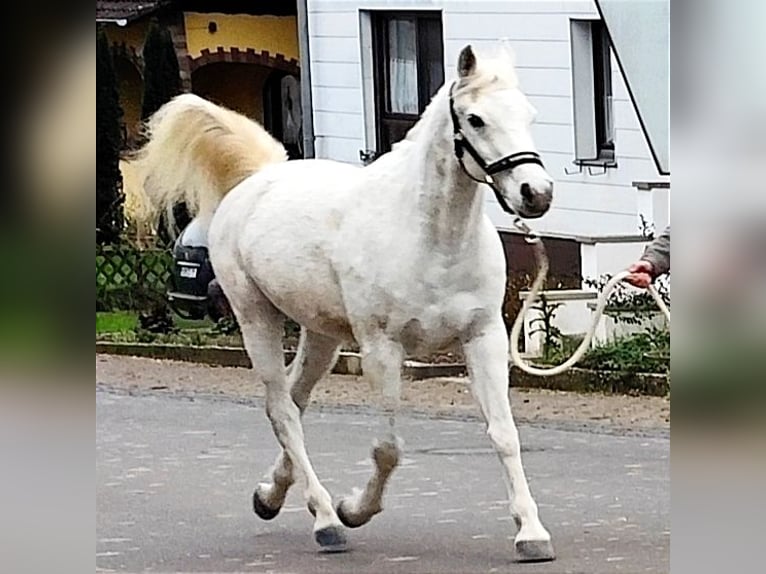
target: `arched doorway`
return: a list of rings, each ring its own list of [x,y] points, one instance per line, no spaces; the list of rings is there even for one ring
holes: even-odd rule
[[[302,121],[300,99],[299,68],[297,60],[287,59],[280,54],[273,55],[266,51],[258,52],[252,49],[242,50],[235,48],[229,50],[219,47],[215,53],[203,48],[199,57],[190,59],[192,91],[200,96],[239,112],[261,123],[273,136],[284,144],[291,159],[302,157]]]
[[[214,62],[195,69],[192,73],[192,91],[201,97],[239,112],[263,124],[264,120],[263,89],[267,78],[271,72],[270,68],[257,64],[226,62]]]

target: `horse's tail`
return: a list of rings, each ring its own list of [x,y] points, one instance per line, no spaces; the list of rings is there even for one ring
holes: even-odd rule
[[[161,212],[172,213],[172,206],[184,201],[191,215],[206,218],[211,216],[226,193],[246,178],[266,165],[287,160],[287,154],[283,146],[268,134],[262,126],[240,114],[212,103],[191,93],[176,97],[158,110],[145,125],[146,144],[133,156],[144,190],[148,209],[142,214],[142,219],[155,220]]]

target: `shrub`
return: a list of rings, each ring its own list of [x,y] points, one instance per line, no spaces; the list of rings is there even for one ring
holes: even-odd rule
[[[613,371],[644,372],[665,373],[669,372],[670,343],[670,336],[669,331],[662,329],[650,328],[643,332],[619,338],[590,349],[576,366],[587,369]],[[564,336],[560,348],[552,350],[548,359],[543,361],[552,364],[559,364],[570,357],[583,338]]]
[[[651,317],[659,310],[653,297],[648,291],[636,289],[623,282],[617,284],[615,288],[609,296],[605,312],[614,311],[629,311],[615,316],[615,321],[638,326],[644,320]],[[666,305],[670,306],[669,276],[664,276],[655,282],[655,287]],[[584,284],[601,292],[612,276],[607,274],[595,279],[585,279]]]
[[[530,321],[530,336],[541,332],[543,335],[543,360],[548,361],[554,352],[561,349],[562,345],[562,335],[560,330],[554,323],[555,316],[562,303],[549,303],[545,295],[541,293],[539,301],[530,307],[540,315]]]

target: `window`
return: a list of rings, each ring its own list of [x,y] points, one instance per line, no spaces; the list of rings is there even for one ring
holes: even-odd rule
[[[373,55],[377,152],[384,153],[391,149],[392,144],[402,139],[410,128],[414,125],[432,97],[444,82],[443,48],[441,15],[437,12],[410,13],[372,12],[373,38]]]
[[[571,20],[571,38],[575,147],[575,162],[582,165],[592,165],[615,166],[615,144],[613,118],[611,53],[610,41],[604,23],[599,20]]]

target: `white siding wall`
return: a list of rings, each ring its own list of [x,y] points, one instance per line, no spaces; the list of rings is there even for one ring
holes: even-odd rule
[[[455,76],[455,66],[459,50],[469,42],[478,48],[491,45],[499,38],[508,38],[516,51],[518,71],[523,89],[539,112],[533,135],[549,172],[556,179],[554,206],[549,214],[534,224],[542,232],[573,236],[631,235],[639,232],[639,212],[659,227],[667,221],[667,195],[633,189],[631,182],[637,180],[660,180],[616,62],[613,57],[614,118],[616,133],[616,158],[619,166],[600,175],[590,175],[587,171],[568,176],[564,170],[573,171],[574,146],[569,28],[569,18],[598,18],[595,6],[590,0],[518,0],[309,0],[309,24],[317,156],[359,164],[359,150],[366,148],[360,37],[360,10],[381,9],[416,10],[438,9],[442,11],[445,54],[445,76],[448,81]],[[488,193],[488,212],[499,229],[507,229],[510,221]],[[609,266],[614,271],[628,262],[599,262],[598,267]]]

